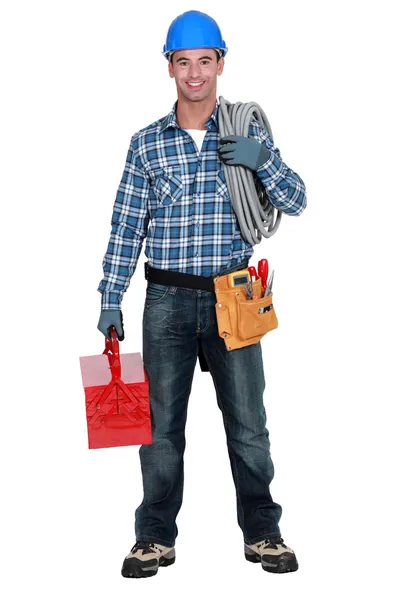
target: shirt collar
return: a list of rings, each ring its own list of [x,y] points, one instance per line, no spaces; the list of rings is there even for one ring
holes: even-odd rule
[[[176,100],[171,110],[167,116],[161,121],[160,127],[158,133],[160,134],[166,129],[170,127],[176,128],[179,126],[176,119],[176,108],[178,100]],[[218,114],[219,104],[217,99],[213,112],[205,123],[205,128],[208,130],[213,128],[213,122],[217,130],[219,129],[218,124]]]

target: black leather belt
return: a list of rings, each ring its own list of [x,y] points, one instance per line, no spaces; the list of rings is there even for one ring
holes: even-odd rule
[[[194,275],[185,273],[168,270],[160,269],[151,266],[146,262],[144,263],[145,271],[145,278],[149,281],[163,285],[170,286],[183,287],[208,291],[214,291],[214,278],[205,276]]]

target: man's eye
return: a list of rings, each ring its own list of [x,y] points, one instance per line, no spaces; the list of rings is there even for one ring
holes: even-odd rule
[[[188,64],[186,61],[182,61],[181,60],[180,65],[185,66]],[[201,64],[205,64],[207,65],[211,62],[207,60],[205,60],[201,62],[203,63]]]

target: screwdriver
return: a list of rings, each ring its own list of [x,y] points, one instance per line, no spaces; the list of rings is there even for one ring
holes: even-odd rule
[[[264,296],[268,296],[270,292],[271,292],[274,275],[274,270],[273,270],[264,294]]]
[[[263,288],[266,289],[269,268],[268,261],[265,257],[264,259],[260,259],[258,263],[258,273],[261,279],[261,283]]]
[[[257,280],[257,274],[256,270],[254,266],[249,266],[248,269],[250,276],[251,281],[253,281],[253,277],[255,278],[254,280]]]

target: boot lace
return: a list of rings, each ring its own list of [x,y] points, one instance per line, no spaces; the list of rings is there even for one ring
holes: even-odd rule
[[[285,548],[287,548],[286,544],[282,543],[284,542],[283,538],[278,536],[279,537],[276,537],[268,538],[256,544],[259,549],[262,545],[263,549],[270,548],[277,549],[277,545],[279,544],[283,546]]]
[[[137,541],[134,545],[131,550],[132,553],[139,549],[143,549],[143,554],[154,553],[156,553],[155,549],[156,547],[154,543],[153,542],[141,541]]]

